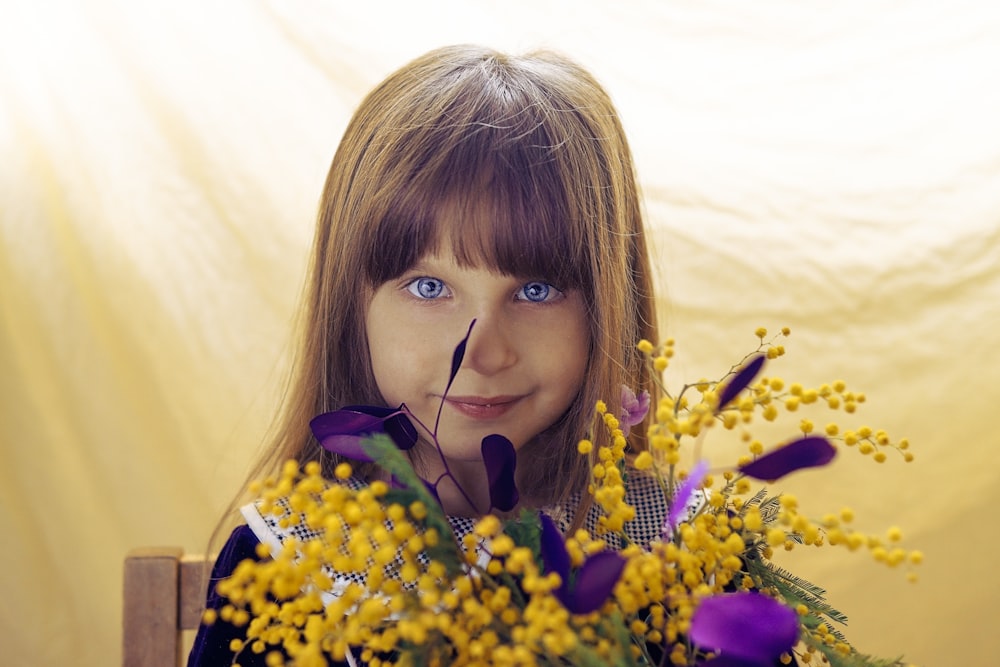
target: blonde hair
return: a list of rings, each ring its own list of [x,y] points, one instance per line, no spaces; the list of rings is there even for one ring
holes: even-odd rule
[[[365,326],[367,305],[376,287],[401,274],[445,239],[463,265],[481,264],[507,274],[549,280],[562,289],[580,289],[588,308],[591,346],[585,382],[568,413],[518,455],[531,460],[518,477],[524,491],[556,502],[586,488],[590,466],[575,446],[593,424],[595,401],[602,398],[616,412],[623,383],[644,388],[650,383],[634,344],[641,338],[656,340],[654,302],[640,203],[631,154],[617,112],[603,88],[584,68],[550,51],[513,56],[474,46],[453,46],[432,51],[405,65],[372,90],[356,111],[333,158],[322,197],[305,300],[303,343],[272,446],[251,476],[256,478],[287,460],[319,461],[328,475],[341,459],[321,448],[309,430],[309,421],[317,415],[351,404],[384,405],[370,367]],[[363,477],[375,473],[370,466],[354,465]]]

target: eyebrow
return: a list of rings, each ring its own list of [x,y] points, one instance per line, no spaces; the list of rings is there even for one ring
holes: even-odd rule
[[[424,258],[421,258],[412,264],[404,273],[426,271],[430,271],[435,267]]]

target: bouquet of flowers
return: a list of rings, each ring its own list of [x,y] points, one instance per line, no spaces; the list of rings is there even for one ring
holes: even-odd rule
[[[754,482],[771,482],[799,469],[827,465],[841,448],[854,448],[880,462],[894,452],[911,461],[907,441],[867,427],[843,432],[832,423],[819,435],[811,421],[802,418],[795,439],[768,451],[748,430],[758,417],[768,422],[810,403],[853,413],[865,397],[838,382],[810,389],[761,374],[765,363],[783,355],[787,328],[773,338],[758,328],[758,347],[717,380],[691,383],[672,393],[661,380],[673,354],[673,341],[637,343],[654,372],[659,397],[623,389],[621,414],[614,415],[598,403],[595,424],[608,432],[592,470],[592,504],[599,517],[595,529],[563,535],[568,522],[556,512],[529,509],[505,520],[492,513],[459,526],[443,513],[434,484],[418,477],[404,451],[416,443],[419,427],[436,444],[436,429],[421,424],[407,410],[354,406],[316,417],[311,427],[325,448],[353,459],[378,462],[392,482],[357,483],[347,463],[336,468],[337,484],[322,478],[318,464],[287,464],[281,476],[255,486],[259,510],[280,526],[297,530],[279,549],[261,546],[262,561],[245,561],[217,589],[231,601],[220,613],[231,622],[247,625],[247,640],[232,647],[238,651],[269,652],[268,664],[325,665],[335,662],[381,666],[484,665],[695,665],[738,667],[827,662],[835,666],[902,665],[898,659],[883,660],[859,653],[838,629],[847,619],[824,600],[824,590],[773,564],[773,551],[803,545],[869,550],[879,562],[912,569],[923,556],[902,548],[897,527],[878,537],[852,530],[850,510],[813,519],[801,512],[794,496],[771,493]],[[482,448],[493,508],[508,517],[518,502],[513,445],[499,433],[483,439]],[[628,489],[637,483],[658,490],[663,512],[656,539],[643,543],[630,541],[629,523],[636,520]],[[700,454],[702,438],[710,428],[737,430],[749,449],[732,467],[712,470]],[[646,450],[629,455],[627,433],[652,409]],[[467,336],[455,349],[448,388],[462,362]],[[579,442],[580,455],[591,455],[596,437]]]

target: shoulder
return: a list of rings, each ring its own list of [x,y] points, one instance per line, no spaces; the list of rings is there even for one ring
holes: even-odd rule
[[[220,551],[215,562],[217,567],[225,567],[231,571],[240,561],[248,559],[260,560],[257,554],[257,547],[260,541],[248,525],[243,524],[234,529]]]
[[[293,508],[292,501],[287,497],[280,497],[270,502],[258,499],[241,508],[241,512],[251,533],[260,541],[278,550],[286,540],[293,538],[300,543],[323,538],[322,527],[309,525],[306,515]],[[460,538],[474,529],[476,518],[450,515],[447,518],[456,536]],[[330,485],[338,485],[346,487],[352,491],[359,491],[368,485],[367,481],[354,477],[341,481],[327,483]]]
[[[229,601],[217,592],[215,584],[231,575],[239,563],[247,559],[260,560],[256,548],[260,541],[248,526],[242,524],[232,532],[216,558],[212,571],[208,587],[205,608],[219,612]],[[245,634],[244,630],[218,618],[214,624],[200,624],[188,657],[188,667],[210,667],[215,665],[232,664],[237,657],[230,646],[234,639],[243,639]],[[263,656],[248,655],[240,657],[240,663],[250,667],[263,666],[264,662]]]
[[[634,519],[625,524],[624,532],[628,542],[646,547],[651,543],[664,539],[664,527],[669,510],[668,493],[657,477],[649,473],[629,468],[625,481],[626,492],[624,501],[634,509]]]
[[[258,499],[244,506],[240,510],[249,529],[261,543],[268,545],[275,552],[280,551],[285,541],[293,539],[301,543],[322,538],[321,528],[310,526],[305,514],[294,508],[292,500],[288,497],[279,497],[273,500]],[[328,486],[336,484],[356,491],[366,486],[366,481],[352,477],[339,482],[327,482]]]
[[[611,534],[604,536],[611,548],[620,550],[628,543],[647,547],[652,543],[669,538],[670,531],[667,521],[670,507],[668,491],[663,484],[655,475],[629,467],[626,472],[624,501],[634,509],[634,518],[626,523],[621,535]],[[590,534],[597,534],[596,528],[603,510],[595,504],[590,509],[584,524]],[[686,516],[691,517],[699,510],[705,499],[704,494],[695,494],[685,511]]]
[[[325,526],[311,524],[306,514],[296,509],[297,505],[289,497],[280,497],[271,501],[257,500],[241,508],[250,535],[269,547],[270,553],[280,553],[289,541],[294,543],[296,549],[301,549],[303,544],[309,542],[325,542]],[[447,519],[458,542],[475,529],[477,519],[473,517],[455,516],[448,515]],[[342,573],[329,569],[328,573],[335,582],[329,593],[336,597],[350,582],[363,583],[363,576],[358,573]],[[366,481],[353,477],[343,481],[328,481],[328,488],[334,485],[343,486],[356,493],[367,486]],[[339,529],[346,534],[352,529],[344,522]],[[426,554],[420,553],[417,559],[426,562]],[[392,521],[386,518],[386,527],[392,530]]]

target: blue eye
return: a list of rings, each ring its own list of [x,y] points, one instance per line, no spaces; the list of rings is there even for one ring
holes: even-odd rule
[[[423,299],[435,299],[445,294],[447,289],[443,281],[430,277],[422,277],[414,280],[407,285],[407,290],[416,297]]]
[[[537,281],[533,281],[525,284],[518,293],[518,298],[536,303],[544,302],[557,295],[559,291],[547,283]]]

